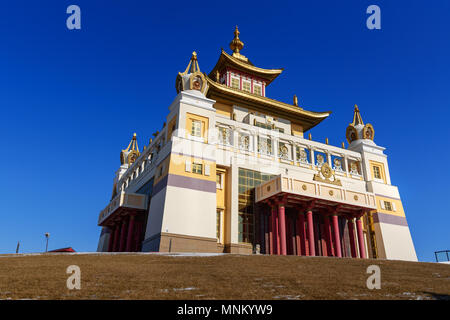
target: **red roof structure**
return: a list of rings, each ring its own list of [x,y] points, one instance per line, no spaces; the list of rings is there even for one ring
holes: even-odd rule
[[[66,248],[57,249],[49,251],[47,252],[76,252],[72,247],[68,247]]]

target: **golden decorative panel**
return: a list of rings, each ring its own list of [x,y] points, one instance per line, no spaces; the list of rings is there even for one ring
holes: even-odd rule
[[[316,181],[342,186],[342,184],[340,180],[336,178],[331,167],[327,164],[329,163],[324,163],[317,174],[315,174],[313,180]],[[333,180],[330,179],[332,176]]]

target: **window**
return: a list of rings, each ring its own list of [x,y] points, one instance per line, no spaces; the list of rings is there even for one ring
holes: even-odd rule
[[[255,221],[254,195],[255,191],[254,187],[273,178],[274,176],[255,171],[239,168],[238,189],[239,194],[238,197],[238,242],[253,243],[255,238],[254,225]]]
[[[373,171],[375,180],[376,179],[382,179],[381,170],[382,169],[378,166],[373,166]]]
[[[216,188],[218,189],[222,189],[222,175],[221,173],[217,173],[216,176]]]
[[[216,234],[217,242],[221,243],[221,214],[222,210],[217,209],[216,214]]]
[[[385,201],[384,202],[385,210],[389,211],[393,211],[391,202]]]
[[[258,152],[262,154],[269,155],[273,154],[272,153],[272,143],[271,139],[266,138],[258,137]]]
[[[193,162],[192,168],[192,172],[198,174],[202,174],[202,164],[194,163]]]
[[[240,89],[240,80],[237,78],[232,78],[231,81],[231,87],[236,89]]]
[[[253,93],[258,95],[262,95],[262,93],[261,86],[259,85],[254,85],[253,89]]]
[[[247,92],[251,92],[251,83],[248,81],[243,81],[243,86],[242,90]]]
[[[263,123],[255,121],[255,126],[265,129],[270,130],[273,128],[272,124],[267,123]]]
[[[249,144],[250,140],[250,139],[249,135],[240,133],[239,136],[239,148],[242,150],[249,150],[250,146]]]
[[[191,135],[197,137],[201,137],[201,121],[197,120],[193,120],[192,122],[191,131]]]
[[[221,127],[219,127],[219,141],[221,144],[228,145],[230,144],[230,133],[229,129]]]
[[[289,159],[289,150],[287,144],[282,142],[279,142],[279,144],[278,157],[282,159],[287,160]]]

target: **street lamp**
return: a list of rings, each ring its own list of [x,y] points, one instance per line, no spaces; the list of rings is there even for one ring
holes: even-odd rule
[[[49,251],[48,250],[48,242],[50,235],[51,234],[47,232],[46,234],[45,232],[46,242],[46,251],[45,252]]]

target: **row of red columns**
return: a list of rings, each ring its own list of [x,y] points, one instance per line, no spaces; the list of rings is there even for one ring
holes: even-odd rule
[[[136,223],[135,214],[131,214],[124,217],[119,221],[115,222],[114,226],[109,229],[111,229],[108,247],[108,252],[132,252],[138,250],[138,241],[140,238],[140,223],[138,224]],[[138,228],[135,228],[137,224]]]
[[[286,222],[285,201],[270,202],[271,211],[269,219],[268,242],[268,246],[269,254],[283,255],[287,255]],[[295,241],[297,248],[297,255],[302,255],[315,256],[314,226],[313,219],[313,203],[310,207],[306,208],[306,213],[299,213],[296,220],[296,231]],[[328,256],[342,257],[341,243],[337,211],[331,212],[331,225],[329,215],[325,215],[324,219],[325,235],[325,239]],[[361,258],[366,258],[363,232],[360,216],[356,220],[356,225],[359,250],[359,254]],[[357,254],[354,230],[353,216],[347,217],[349,233],[351,253],[352,257],[356,258]],[[308,253],[306,250],[306,240],[308,240]],[[306,217],[306,230],[305,227],[305,215]]]

